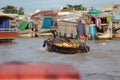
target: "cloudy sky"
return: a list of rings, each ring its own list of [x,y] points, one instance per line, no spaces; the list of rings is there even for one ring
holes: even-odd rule
[[[5,6],[8,5],[12,5],[18,7],[23,7],[25,12],[33,12],[37,10],[37,9],[42,10],[56,10],[61,8],[59,7],[66,6],[68,4],[74,5],[81,4],[89,9],[93,6],[94,7],[97,9],[101,9],[99,8],[103,5],[114,4],[118,4],[119,3],[120,5],[120,0],[0,0],[0,8]]]

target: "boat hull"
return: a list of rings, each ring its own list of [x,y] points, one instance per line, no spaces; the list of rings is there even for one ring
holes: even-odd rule
[[[85,53],[89,51],[90,50],[89,46],[79,46],[78,48],[66,47],[61,47],[53,45],[51,46],[47,46],[48,51],[53,51],[63,53],[70,54],[81,53]]]
[[[78,47],[74,48],[76,47],[72,47],[58,46],[54,45],[53,43],[46,40],[44,42],[44,46],[42,47],[45,47],[45,42],[47,45],[47,50],[50,51],[58,52],[63,53],[70,54],[81,53],[85,53],[90,51],[90,47],[86,45],[82,45]]]
[[[112,39],[112,33],[109,31],[106,32],[102,34],[100,34],[96,36],[98,40],[99,38],[99,40],[106,39]]]

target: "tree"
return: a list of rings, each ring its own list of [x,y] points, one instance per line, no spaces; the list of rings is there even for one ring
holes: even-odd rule
[[[23,15],[24,13],[24,8],[22,7],[20,7],[18,11],[19,16],[20,15]]]
[[[63,7],[63,9],[72,10],[70,9],[78,11],[84,11],[88,9],[81,4],[79,5],[69,5],[68,3],[67,7]]]
[[[72,5],[68,5],[70,4],[67,5],[69,9],[74,9],[74,6]]]
[[[9,5],[1,8],[2,9],[4,13],[17,13],[17,11],[16,7]]]
[[[19,9],[16,7],[11,5],[7,5],[7,6],[1,8],[5,14],[6,13],[17,14],[24,14],[24,10],[23,7],[20,7]]]

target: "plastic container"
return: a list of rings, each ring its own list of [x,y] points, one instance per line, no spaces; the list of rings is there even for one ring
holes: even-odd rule
[[[90,25],[89,27],[89,31],[90,37],[95,37],[96,35],[96,29],[95,25]]]

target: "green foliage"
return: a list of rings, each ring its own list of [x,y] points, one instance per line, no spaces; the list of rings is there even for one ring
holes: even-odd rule
[[[24,13],[24,8],[22,7],[20,7],[18,11],[19,16],[20,15],[23,15]]]
[[[7,6],[1,8],[4,13],[8,13],[15,14],[23,15],[24,13],[24,8],[22,7],[19,8],[11,5],[7,5]]]
[[[82,11],[86,11],[88,9],[81,4],[79,5],[69,5],[68,3],[67,7],[63,7],[63,9],[71,10]]]

